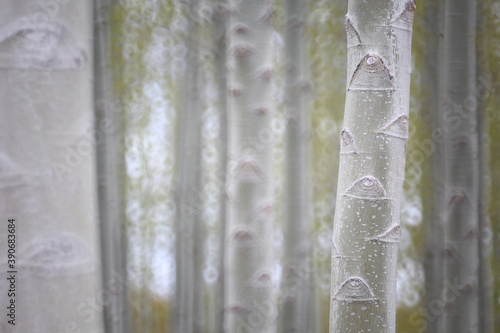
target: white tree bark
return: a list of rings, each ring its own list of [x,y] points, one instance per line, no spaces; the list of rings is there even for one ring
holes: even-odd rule
[[[224,333],[224,310],[225,288],[224,264],[225,250],[226,228],[226,185],[228,156],[227,119],[227,73],[226,75],[227,35],[226,27],[227,25],[227,0],[216,0],[213,26],[213,39],[212,46],[216,49],[214,50],[215,64],[215,74],[217,89],[217,105],[219,112],[219,122],[220,144],[219,148],[220,164],[220,169],[219,173],[220,181],[220,196],[219,229],[220,246],[219,253],[219,265],[218,269],[219,275],[217,283],[216,307],[211,332]]]
[[[283,274],[281,284],[281,302],[279,326],[281,332],[307,332],[309,324],[308,308],[310,295],[308,257],[310,252],[309,247],[308,210],[307,205],[308,193],[307,189],[308,179],[306,148],[306,132],[308,118],[305,111],[305,95],[307,86],[304,76],[304,68],[305,44],[303,40],[304,22],[306,0],[286,0],[285,5],[285,18],[286,22],[285,41],[285,115],[287,122],[285,145],[285,216],[283,266]]]
[[[344,129],[341,134],[341,155],[337,199],[332,241],[332,270],[330,332],[395,332],[396,294],[396,274],[397,254],[400,231],[400,207],[402,195],[408,133],[409,92],[411,63],[410,57],[412,26],[415,4],[414,0],[374,1],[349,0],[346,24],[348,47],[348,66]]]
[[[229,159],[235,163],[229,168],[228,188],[226,245],[226,328],[227,332],[257,332],[262,333],[273,332],[276,314],[272,278],[272,226],[273,220],[272,155],[272,133],[271,129],[272,111],[270,82],[272,78],[271,42],[272,30],[272,3],[268,0],[247,1],[235,0],[230,3],[228,59],[229,63],[228,90]]]
[[[446,220],[445,243],[445,281],[457,286],[458,291],[445,307],[444,320],[444,332],[478,332],[478,313],[477,278],[479,262],[478,251],[478,195],[479,175],[478,152],[477,115],[475,106],[464,109],[466,98],[475,96],[476,64],[475,32],[476,26],[476,0],[446,1],[445,13],[444,50],[444,84],[447,107],[444,114],[446,133],[445,149],[446,153]]]
[[[119,111],[113,102],[112,71],[110,64],[109,8],[114,4],[114,0],[94,0],[94,103],[96,118],[96,139],[99,212],[101,243],[101,252],[103,275],[103,290],[109,291],[107,300],[104,304],[104,323],[106,332],[115,333],[127,333],[129,324],[128,320],[127,297],[126,284],[116,282],[120,281],[126,281],[126,256],[124,202],[124,159],[122,122]]]
[[[50,4],[27,0],[4,3],[0,12],[0,70],[1,74],[0,143],[0,215],[3,220],[1,251],[6,255],[6,218],[14,218],[16,226],[16,261],[12,270],[17,270],[15,299],[16,313],[15,326],[7,323],[7,318],[4,314],[0,326],[1,332],[102,332],[102,303],[100,285],[100,257],[97,221],[94,124],[92,92],[92,3],[88,1],[54,2]],[[8,289],[4,265],[0,284],[2,291]],[[8,302],[5,293],[2,302]]]
[[[174,326],[175,332],[192,333],[204,332],[204,313],[203,254],[203,227],[201,217],[202,213],[199,194],[201,178],[201,165],[200,161],[201,149],[201,109],[199,99],[199,81],[198,22],[199,0],[190,0],[185,2],[189,20],[186,35],[186,60],[184,81],[178,116],[178,122],[176,170],[176,226],[176,285]]]

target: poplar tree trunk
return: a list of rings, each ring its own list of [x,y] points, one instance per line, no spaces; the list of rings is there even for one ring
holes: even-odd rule
[[[0,110],[0,161],[0,214],[3,220],[1,251],[6,254],[7,217],[15,219],[16,231],[16,261],[11,269],[17,271],[15,298],[16,313],[15,326],[7,323],[6,308],[0,326],[1,332],[97,332],[102,330],[102,303],[100,291],[100,257],[97,221],[94,126],[92,92],[92,2],[84,1],[46,4],[35,1],[16,1],[3,4],[0,14],[1,29],[0,64],[1,79],[0,98],[3,106]],[[3,259],[1,290],[8,290],[6,276],[7,262]],[[7,307],[7,293],[2,293]]]
[[[490,205],[490,188],[491,178],[489,168],[490,161],[489,152],[489,141],[487,109],[488,100],[485,96],[484,86],[481,90],[475,88],[475,96],[478,108],[477,115],[478,141],[479,184],[478,201],[478,244],[479,266],[478,280],[479,302],[478,313],[479,311],[479,327],[478,331],[482,333],[492,333],[494,329],[493,302],[493,283],[490,264],[491,252],[491,224],[488,209]],[[477,43],[477,82],[484,84],[485,80],[490,80],[487,54],[487,31],[486,22],[487,12],[486,1],[482,0],[477,0],[477,33],[476,37]]]
[[[101,246],[101,252],[103,275],[103,290],[107,291],[108,298],[104,305],[104,323],[106,332],[115,333],[127,333],[129,327],[127,306],[126,285],[122,282],[127,280],[126,275],[126,248],[124,230],[124,209],[123,194],[125,190],[123,182],[125,176],[124,171],[124,156],[122,130],[122,120],[119,115],[119,111],[113,103],[112,80],[110,64],[109,27],[109,7],[113,5],[113,0],[94,0],[94,104],[96,119],[96,131],[97,173]]]
[[[227,124],[227,86],[226,63],[227,43],[226,45],[227,5],[226,0],[217,0],[215,4],[215,9],[213,33],[213,41],[215,60],[215,74],[217,89],[217,105],[219,112],[219,122],[220,144],[219,148],[220,162],[220,192],[219,235],[220,240],[218,276],[216,303],[216,314],[213,323],[215,324],[211,331],[222,333],[224,332],[224,309],[225,287],[224,264],[225,250],[226,228],[226,186],[228,155]]]
[[[349,0],[345,22],[347,34],[348,52],[347,88],[344,121],[344,129],[341,134],[341,155],[337,199],[332,241],[332,274],[330,320],[330,332],[395,332],[397,255],[400,232],[400,208],[402,195],[408,133],[409,92],[411,65],[411,45],[412,25],[415,8],[415,1],[376,1]]]
[[[308,312],[310,288],[309,283],[309,270],[307,258],[309,254],[309,247],[307,219],[307,181],[306,134],[305,136],[307,117],[305,110],[305,100],[306,86],[304,76],[304,59],[305,49],[303,40],[304,20],[306,0],[286,0],[285,5],[286,30],[285,35],[285,66],[286,70],[285,83],[285,116],[287,120],[287,126],[285,144],[285,194],[286,198],[285,207],[284,247],[283,260],[283,274],[281,284],[280,332],[308,332],[309,317]]]
[[[270,83],[272,78],[271,41],[272,31],[272,6],[270,0],[260,0],[246,1],[235,0],[230,3],[230,17],[228,31],[228,59],[229,63],[228,90],[229,157],[231,165],[228,180],[226,270],[226,332],[246,332],[265,333],[274,331],[276,313],[272,277],[272,231],[274,204],[272,182],[272,146],[273,134],[271,128],[272,112]]]
[[[432,160],[432,169],[433,191],[431,213],[426,232],[425,257],[425,276],[426,308],[430,315],[427,319],[427,333],[442,333],[442,328],[444,305],[441,300],[444,278],[444,256],[445,200],[445,183],[446,175],[444,141],[444,123],[441,105],[444,99],[443,78],[443,44],[442,37],[444,33],[444,12],[445,0],[436,1],[431,0],[426,2],[427,10],[427,16],[426,25],[429,30],[426,56],[427,64],[423,84],[427,87],[430,97],[428,106],[430,113],[432,136],[432,143],[429,148]]]
[[[446,197],[445,266],[445,281],[454,285],[456,290],[447,302],[444,315],[444,332],[478,332],[478,270],[479,266],[478,247],[478,196],[479,174],[478,150],[477,115],[476,106],[467,105],[468,98],[475,99],[476,63],[475,31],[476,27],[476,0],[469,0],[446,1],[445,15],[444,84],[447,107],[444,116],[446,132]]]
[[[202,209],[199,201],[201,188],[201,164],[200,160],[201,146],[201,111],[199,99],[198,75],[199,69],[198,38],[198,20],[199,0],[187,0],[185,4],[189,22],[186,34],[186,50],[184,83],[182,87],[180,106],[178,112],[176,174],[176,225],[176,286],[174,324],[175,332],[192,333],[204,332],[204,321],[203,312],[204,302],[203,267],[203,228],[201,219]]]

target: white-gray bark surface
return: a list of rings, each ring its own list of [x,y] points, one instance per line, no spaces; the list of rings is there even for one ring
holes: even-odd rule
[[[17,271],[15,296],[16,312],[15,326],[7,323],[7,316],[2,315],[0,331],[21,333],[36,332],[43,333],[77,331],[93,333],[102,332],[101,266],[97,220],[94,125],[92,91],[92,1],[67,1],[53,4],[50,8],[42,7],[40,1],[5,1],[0,10],[0,104],[0,215],[3,219],[12,218],[16,219],[16,261],[13,268]],[[4,219],[0,232],[2,240],[0,247],[3,255],[7,253],[6,241],[7,225]],[[1,291],[7,291],[6,268],[3,265],[0,286]],[[2,292],[2,307],[6,313],[7,295]]]
[[[203,226],[201,218],[202,213],[199,194],[201,187],[201,114],[199,84],[199,66],[198,23],[199,0],[188,0],[186,4],[186,10],[189,14],[186,35],[186,61],[185,72],[178,115],[177,139],[176,180],[175,196],[176,200],[176,287],[174,320],[175,332],[192,333],[200,333],[204,331],[204,306],[203,261]]]
[[[274,207],[272,180],[272,147],[273,133],[270,126],[272,118],[271,91],[272,70],[271,47],[273,8],[270,0],[257,0],[247,1],[235,0],[230,2],[229,10],[228,45],[228,147],[230,164],[228,182],[225,284],[226,313],[225,328],[228,332],[269,333],[274,331],[276,319],[276,306],[273,294],[272,238]],[[254,145],[258,142],[258,150]]]
[[[396,296],[396,276],[397,256],[400,231],[400,208],[402,195],[408,133],[409,90],[411,66],[410,55],[413,17],[415,9],[415,1],[386,1],[380,0],[372,1],[350,0],[345,20],[348,47],[347,88],[344,121],[344,129],[341,134],[341,157],[332,242],[332,272],[330,322],[330,332],[395,332]]]
[[[445,270],[445,281],[456,286],[458,290],[446,304],[444,316],[444,332],[478,332],[478,296],[477,292],[479,263],[478,244],[478,204],[479,178],[477,112],[476,106],[466,104],[467,97],[474,97],[476,85],[476,48],[475,44],[476,18],[476,0],[469,0],[446,1],[445,12],[444,51],[444,85],[445,103],[444,115],[446,134],[445,150],[446,162],[446,207],[445,256],[444,260]]]
[[[309,305],[310,289],[309,281],[310,263],[307,259],[310,253],[309,246],[310,231],[308,225],[308,159],[306,154],[307,130],[308,117],[306,113],[305,96],[307,92],[307,87],[305,75],[305,54],[304,31],[306,7],[306,0],[286,0],[285,5],[285,66],[286,70],[285,79],[285,117],[286,121],[285,146],[285,213],[284,236],[283,270],[280,290],[281,294],[280,315],[279,328],[280,332],[307,332],[309,324],[308,309]]]

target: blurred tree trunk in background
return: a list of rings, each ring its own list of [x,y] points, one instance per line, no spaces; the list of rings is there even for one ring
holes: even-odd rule
[[[96,130],[97,172],[99,210],[101,245],[101,252],[103,275],[103,287],[109,297],[104,304],[105,332],[110,333],[129,333],[126,284],[121,282],[126,280],[126,258],[124,196],[125,189],[123,183],[125,178],[122,120],[120,111],[114,102],[112,68],[110,64],[111,57],[110,48],[109,11],[110,7],[115,5],[115,0],[94,0],[94,105],[96,118],[95,125]]]
[[[410,56],[413,18],[415,7],[415,1],[374,1],[367,3],[362,1],[350,0],[345,22],[347,35],[348,59],[347,87],[344,120],[344,129],[341,134],[341,154],[337,200],[332,241],[332,270],[330,332],[367,331],[395,332],[396,298],[396,268],[400,229],[400,208],[402,195],[408,133],[409,92],[411,65]]]
[[[311,262],[307,260],[310,253],[310,234],[308,202],[308,174],[307,142],[309,142],[307,133],[309,117],[306,112],[306,106],[305,99],[309,83],[305,77],[305,58],[304,27],[307,5],[305,0],[285,0],[285,64],[285,119],[286,123],[285,144],[285,216],[284,235],[283,272],[280,290],[281,294],[279,332],[308,332],[310,324],[308,313],[310,293],[309,276]]]
[[[445,143],[446,189],[444,204],[446,208],[445,235],[444,282],[455,286],[458,290],[445,308],[444,317],[444,332],[478,332],[479,327],[478,308],[478,272],[479,268],[478,245],[478,205],[479,177],[477,111],[475,96],[476,84],[476,1],[446,1],[445,11],[444,48],[444,97],[443,114],[446,133]]]
[[[425,2],[426,9],[424,18],[428,32],[425,36],[426,40],[426,51],[424,55],[426,62],[426,66],[422,71],[422,85],[427,88],[426,95],[430,97],[424,101],[424,110],[430,110],[431,138],[428,150],[432,165],[432,191],[431,212],[428,217],[428,224],[426,228],[425,259],[424,263],[425,271],[425,302],[427,309],[435,309],[434,305],[441,297],[444,273],[443,266],[445,211],[445,184],[446,174],[444,150],[444,121],[440,106],[444,96],[443,81],[443,64],[442,66],[443,48],[442,37],[444,33],[444,12],[445,0],[430,0]],[[437,333],[442,332],[442,309],[432,310],[432,317],[427,322],[427,333]]]
[[[181,97],[178,115],[176,163],[176,187],[175,192],[177,208],[176,213],[176,282],[175,315],[174,319],[176,332],[195,333],[203,333],[205,328],[204,315],[205,300],[204,295],[203,268],[203,233],[202,212],[203,208],[200,195],[201,187],[201,117],[199,77],[199,37],[198,33],[200,4],[199,0],[189,0],[185,2],[188,23],[186,34],[186,47],[184,81],[181,92]]]
[[[97,219],[94,124],[92,98],[92,1],[55,3],[48,7],[40,7],[38,1],[12,1],[3,4],[0,14],[2,24],[0,66],[1,77],[0,140],[0,208],[3,221],[1,251],[6,259],[7,249],[7,218],[15,218],[16,240],[15,264],[10,269],[17,272],[15,294],[16,316],[14,324],[7,324],[6,307],[9,301],[7,297],[8,284],[7,261],[3,259],[1,286],[4,312],[0,330],[4,332],[65,332],[72,331],[93,332],[102,331],[102,302],[99,297],[101,265]]]
[[[230,2],[230,14],[228,32],[228,111],[228,137],[230,166],[228,180],[226,251],[225,288],[226,308],[226,330],[230,332],[250,332],[269,333],[274,331],[276,312],[272,278],[273,268],[272,224],[275,204],[272,182],[272,149],[273,133],[271,129],[271,121],[274,113],[271,96],[271,82],[273,78],[271,47],[273,8],[270,0],[239,1],[235,0]]]
[[[213,323],[210,332],[217,333],[224,333],[224,310],[225,288],[224,264],[226,233],[226,187],[228,156],[228,145],[227,136],[228,132],[227,121],[227,71],[226,67],[227,55],[227,21],[228,15],[227,10],[227,0],[214,0],[213,29],[212,27],[215,69],[215,77],[217,89],[217,107],[219,114],[219,123],[220,143],[219,147],[220,163],[220,168],[218,176],[218,185],[220,190],[219,197],[219,248],[217,289],[217,293],[214,308],[214,314]]]
[[[489,151],[490,187],[491,191],[489,200],[490,204],[487,211],[488,215],[491,220],[491,228],[489,235],[485,235],[485,240],[489,241],[492,247],[492,254],[490,258],[487,262],[491,263],[493,283],[492,289],[494,322],[493,325],[495,333],[500,333],[500,238],[500,199],[500,162],[500,130],[500,95],[499,91],[500,85],[500,3],[495,0],[483,0],[484,4],[484,11],[479,14],[484,16],[486,29],[482,31],[485,35],[481,36],[481,45],[486,47],[485,51],[487,63],[482,64],[488,69],[488,73],[477,91],[478,97],[487,101],[487,115],[488,123]]]
[[[488,208],[491,204],[490,199],[490,185],[491,180],[489,163],[490,165],[488,122],[487,108],[489,100],[486,95],[490,91],[485,91],[484,82],[491,82],[490,70],[488,64],[487,51],[488,47],[487,40],[487,1],[483,0],[477,0],[477,14],[476,45],[477,49],[476,74],[476,88],[474,92],[474,98],[477,108],[478,152],[478,170],[479,174],[478,207],[478,252],[479,258],[478,289],[479,305],[478,309],[479,317],[479,332],[484,333],[492,333],[494,329],[493,322],[494,318],[493,305],[493,282],[490,262],[491,254],[491,226],[490,217],[488,213]]]

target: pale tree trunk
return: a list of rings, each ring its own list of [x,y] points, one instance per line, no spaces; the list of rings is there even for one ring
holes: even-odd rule
[[[476,15],[476,0],[446,1],[445,15],[444,48],[444,84],[446,105],[444,116],[446,132],[445,150],[446,154],[446,220],[445,243],[445,282],[455,285],[455,291],[446,304],[444,316],[444,332],[478,332],[478,315],[477,278],[479,262],[478,253],[478,192],[479,178],[477,121],[476,106],[468,104],[469,97],[474,99],[476,76],[476,50],[475,43]]]
[[[348,45],[347,88],[344,121],[344,129],[341,134],[341,155],[337,199],[332,241],[332,274],[330,320],[330,332],[395,332],[397,255],[400,231],[400,208],[402,195],[408,133],[409,94],[411,63],[410,57],[412,26],[415,5],[415,1],[374,1],[350,0],[345,21]]]
[[[477,115],[478,141],[479,184],[478,201],[478,233],[479,237],[478,242],[479,268],[478,278],[479,304],[478,310],[479,316],[479,327],[478,331],[482,333],[492,333],[494,328],[493,319],[493,283],[490,264],[491,250],[491,236],[492,232],[490,219],[488,213],[488,208],[490,204],[490,195],[489,197],[491,179],[489,169],[490,160],[489,153],[489,141],[487,108],[489,91],[485,91],[484,85],[481,89],[475,88],[475,96],[478,108]],[[477,0],[478,7],[477,10],[477,79],[478,85],[490,80],[487,55],[486,26],[486,1],[481,0]]]
[[[125,220],[123,195],[125,191],[123,181],[125,176],[124,171],[124,156],[122,130],[122,120],[119,116],[119,111],[113,101],[111,68],[110,64],[109,7],[113,5],[113,0],[94,0],[94,103],[96,118],[96,133],[97,171],[101,249],[103,275],[103,288],[108,294],[108,298],[104,304],[104,323],[106,332],[115,333],[127,333],[129,324],[128,319],[126,288],[126,270],[125,266],[126,254],[124,227]]]
[[[285,171],[286,175],[285,186],[285,218],[284,237],[283,274],[281,284],[280,332],[308,332],[308,310],[310,289],[308,260],[309,250],[308,235],[307,178],[306,137],[307,119],[305,104],[306,82],[304,76],[304,59],[305,49],[303,39],[305,9],[306,1],[302,0],[286,0],[285,5],[285,18],[286,22],[285,43],[285,115],[287,122],[285,145]]]
[[[184,81],[181,92],[180,108],[177,115],[178,121],[177,133],[176,184],[175,192],[176,202],[176,285],[174,322],[175,332],[190,333],[204,331],[204,320],[203,313],[204,301],[203,270],[203,228],[201,218],[200,192],[201,172],[200,168],[201,138],[201,109],[199,99],[198,80],[199,82],[198,21],[199,0],[194,0],[185,1],[186,12],[189,20],[186,35],[186,49]]]
[[[272,228],[274,207],[272,181],[272,147],[273,133],[270,127],[273,113],[271,102],[271,82],[272,77],[271,40],[273,28],[271,22],[273,10],[270,0],[239,1],[235,0],[230,3],[229,11],[230,15],[228,33],[228,58],[229,64],[228,87],[229,92],[228,105],[228,145],[230,163],[228,183],[225,284],[226,332],[254,332],[265,333],[274,331],[276,313],[272,277]]]
[[[220,182],[219,231],[219,262],[218,273],[219,273],[216,290],[216,303],[211,332],[224,333],[224,288],[225,282],[224,271],[224,267],[226,228],[226,193],[225,182],[227,175],[228,152],[227,131],[227,86],[226,63],[226,55],[227,49],[226,40],[227,0],[215,0],[215,11],[213,19],[213,39],[215,70],[215,74],[217,89],[217,106],[219,113],[219,124],[220,142],[219,151],[220,161],[219,178]]]
[[[15,218],[16,232],[16,261],[10,269],[18,272],[15,277],[16,293],[15,297],[16,315],[15,326],[6,322],[11,319],[4,315],[0,325],[1,332],[66,332],[71,331],[94,332],[102,331],[102,301],[100,289],[100,255],[97,223],[94,124],[92,98],[92,4],[88,1],[42,4],[37,1],[6,2],[0,11],[1,33],[0,70],[2,79],[0,93],[3,107],[0,112],[0,161],[0,209],[4,228],[0,231],[2,235],[2,253],[6,253],[7,218]],[[3,260],[1,289],[6,291],[8,287],[6,278],[7,262]],[[4,305],[9,301],[4,293]]]
[[[429,155],[432,160],[432,187],[433,193],[432,197],[431,212],[426,230],[425,259],[425,274],[426,308],[430,315],[427,319],[427,333],[442,333],[442,322],[443,306],[441,297],[444,276],[443,265],[445,209],[445,175],[444,124],[440,101],[444,100],[443,83],[443,68],[442,64],[443,48],[442,36],[444,32],[444,9],[445,1],[428,0],[426,4],[426,26],[429,30],[428,35],[427,51],[425,54],[426,64],[423,82],[429,96],[427,107],[430,111],[432,142],[427,146]]]

